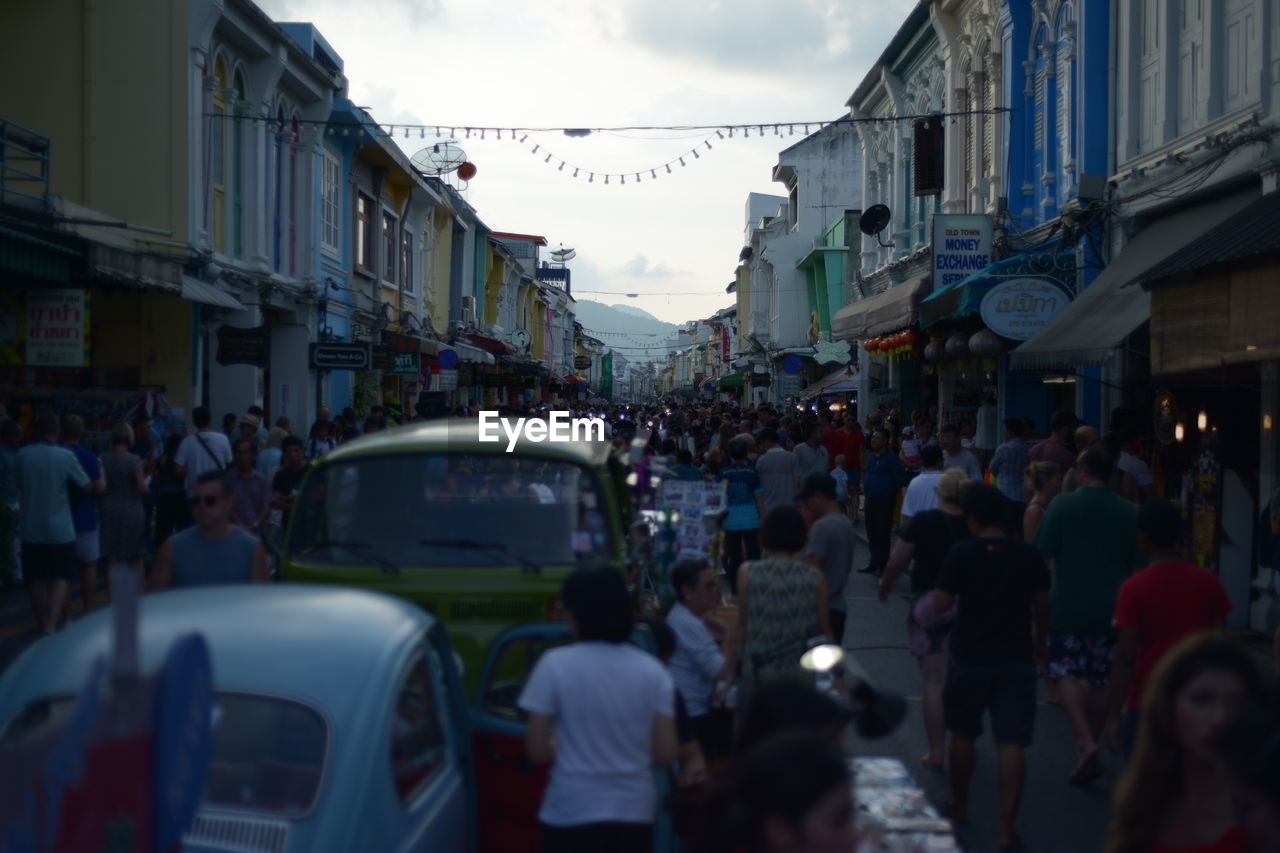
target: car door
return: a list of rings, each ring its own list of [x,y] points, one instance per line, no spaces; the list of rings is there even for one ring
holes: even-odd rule
[[[526,716],[517,704],[520,693],[538,658],[548,649],[570,642],[569,625],[564,622],[537,622],[514,627],[504,632],[491,645],[481,674],[473,714],[472,750],[477,790],[477,848],[480,853],[538,849],[540,836],[537,814],[547,784],[548,767],[531,764],[525,755]]]

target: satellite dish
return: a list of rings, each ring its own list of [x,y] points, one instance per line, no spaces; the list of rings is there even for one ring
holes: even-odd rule
[[[411,164],[425,175],[440,176],[457,170],[467,159],[465,152],[452,140],[445,140],[421,149],[411,157]]]
[[[881,232],[888,226],[891,218],[891,211],[885,204],[875,204],[865,210],[860,218],[859,227],[862,232],[869,236],[875,236],[882,247],[893,247],[893,243],[885,243],[880,237]]]
[[[566,262],[576,257],[576,251],[572,248],[564,248],[563,245],[560,249],[554,250],[550,253],[553,263],[558,267],[563,268]]]

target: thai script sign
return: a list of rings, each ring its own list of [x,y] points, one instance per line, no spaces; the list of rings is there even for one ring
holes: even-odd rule
[[[1027,340],[1039,331],[1070,302],[1070,296],[1062,287],[1048,280],[1031,278],[1016,278],[1004,281],[994,287],[984,296],[980,309],[982,319],[990,330],[1003,337],[1015,340]]]

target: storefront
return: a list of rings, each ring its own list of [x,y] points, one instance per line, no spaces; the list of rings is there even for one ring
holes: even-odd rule
[[[893,400],[905,414],[930,412],[936,393],[933,380],[922,371],[918,354],[892,353],[888,340],[917,331],[921,301],[932,292],[932,276],[925,274],[897,285],[881,293],[854,302],[839,310],[833,319],[833,336],[835,340],[853,343],[857,360],[858,388],[856,396],[860,418]],[[871,348],[866,347],[871,340],[877,343]]]

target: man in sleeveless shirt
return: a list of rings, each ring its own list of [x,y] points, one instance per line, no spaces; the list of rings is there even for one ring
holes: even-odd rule
[[[219,471],[208,471],[198,477],[191,502],[195,525],[165,540],[158,551],[150,582],[150,589],[238,583],[265,583],[270,581],[264,546],[247,531],[232,524],[232,491],[225,474]]]

